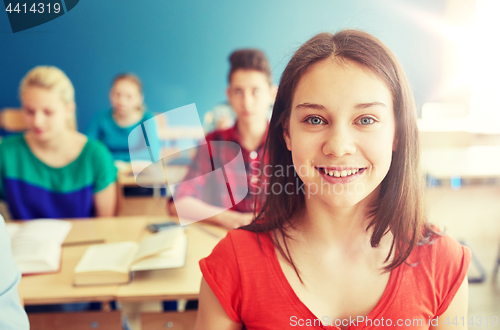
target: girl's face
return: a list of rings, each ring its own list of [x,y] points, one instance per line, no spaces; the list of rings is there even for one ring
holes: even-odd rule
[[[395,148],[395,123],[392,96],[386,85],[367,69],[354,62],[344,62],[339,64],[338,60],[327,59],[313,65],[301,78],[294,93],[288,127],[284,134],[287,147],[291,152],[295,170],[304,183],[306,198],[319,198],[331,206],[340,207],[353,206],[375,192],[390,168],[392,153]]]
[[[132,113],[140,109],[143,103],[143,97],[139,90],[138,86],[133,82],[127,79],[121,79],[114,84],[110,93],[110,98],[112,106],[115,112],[121,115],[127,115]]]
[[[68,125],[75,108],[73,103],[69,105],[64,102],[57,91],[39,87],[27,87],[23,92],[21,96],[21,101],[24,113],[28,131],[39,141],[48,141],[60,135],[60,133],[68,129]]]

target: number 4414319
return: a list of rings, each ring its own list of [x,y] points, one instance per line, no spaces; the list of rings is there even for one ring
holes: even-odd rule
[[[60,4],[58,3],[51,4],[51,3],[46,4],[42,3],[33,3],[29,9],[26,3],[22,4],[18,3],[13,7],[13,4],[9,3],[5,10],[10,13],[14,12],[17,13],[31,13],[29,12],[41,14],[45,12],[48,13],[56,13],[56,14],[60,12],[61,8]]]
[[[466,322],[469,325],[474,326],[491,325],[495,326],[499,325],[499,317],[495,316],[489,318],[486,316],[487,317],[475,316],[477,317],[471,316],[468,320],[463,317],[459,318],[455,317],[454,319],[450,319],[450,317],[447,317],[443,323],[449,326],[451,325],[455,325],[456,326],[460,325],[464,326]]]

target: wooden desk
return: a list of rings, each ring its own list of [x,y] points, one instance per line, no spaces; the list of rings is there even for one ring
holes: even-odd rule
[[[73,287],[73,270],[89,245],[74,245],[80,242],[104,238],[106,242],[113,242],[130,240],[139,241],[148,233],[145,228],[147,224],[166,220],[166,218],[124,217],[108,218],[73,220],[73,227],[66,240],[69,245],[63,246],[62,257],[62,265],[60,273],[23,276],[19,288],[26,305],[80,302],[91,301],[108,302],[114,300],[126,302],[138,302],[170,299],[197,298],[201,281],[201,274],[198,264],[200,259],[210,254],[213,248],[226,233],[224,229],[198,224],[194,224],[187,228],[188,246],[186,264],[183,268],[175,269],[138,272],[136,277],[130,284],[80,287]],[[196,227],[201,225],[203,229]]]
[[[75,245],[79,242],[105,239],[106,242],[113,242],[130,240],[138,241],[142,235],[147,222],[145,218],[134,217],[130,218],[124,217],[122,218],[107,218],[72,220],[73,226],[64,243],[74,244],[62,248],[62,262],[61,269],[58,273],[22,276],[19,288],[26,305],[65,303],[91,301],[109,302],[115,299],[119,285],[86,287],[73,287],[73,270],[89,245]]]

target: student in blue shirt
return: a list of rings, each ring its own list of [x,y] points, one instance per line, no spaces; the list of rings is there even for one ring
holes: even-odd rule
[[[29,330],[29,323],[26,313],[21,305],[17,288],[21,275],[18,268],[13,259],[10,244],[10,238],[7,232],[3,217],[0,214],[0,268],[2,269],[0,272],[0,329],[5,330]]]
[[[87,130],[87,136],[92,139],[96,139],[102,141],[110,150],[115,161],[131,162],[129,150],[134,152],[134,160],[147,160],[153,162],[158,159],[160,152],[160,144],[157,135],[155,125],[152,125],[153,131],[148,126],[148,142],[151,148],[148,150],[143,143],[142,130],[134,130],[137,126],[142,124],[152,118],[152,114],[145,110],[144,103],[144,99],[141,82],[137,76],[128,73],[119,75],[114,79],[110,94],[110,99],[112,107],[111,111],[106,111],[98,114],[90,124]]]

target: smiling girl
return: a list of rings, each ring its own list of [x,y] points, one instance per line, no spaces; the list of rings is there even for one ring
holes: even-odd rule
[[[370,329],[404,327],[410,329],[442,329],[456,317],[461,323],[450,325],[454,329],[465,329],[467,308],[467,272],[471,252],[426,222],[422,202],[422,179],[419,172],[418,135],[414,100],[403,71],[393,53],[376,38],[364,32],[347,30],[336,34],[322,33],[305,43],[293,56],[282,75],[267,139],[267,147],[270,163],[276,169],[266,180],[271,188],[282,187],[282,194],[270,193],[261,211],[251,225],[231,232],[219,243],[210,256],[200,262],[203,277],[196,329],[282,329],[303,326],[320,329]],[[292,175],[281,175],[289,165],[296,169]]]
[[[116,171],[110,154],[100,142],[87,140],[84,135],[76,131],[74,88],[67,76],[59,68],[47,66],[34,67],[23,79],[20,88],[20,96],[27,129],[25,134],[7,138],[0,145],[0,198],[6,200],[12,219],[55,218],[70,218],[114,215],[116,203]]]

